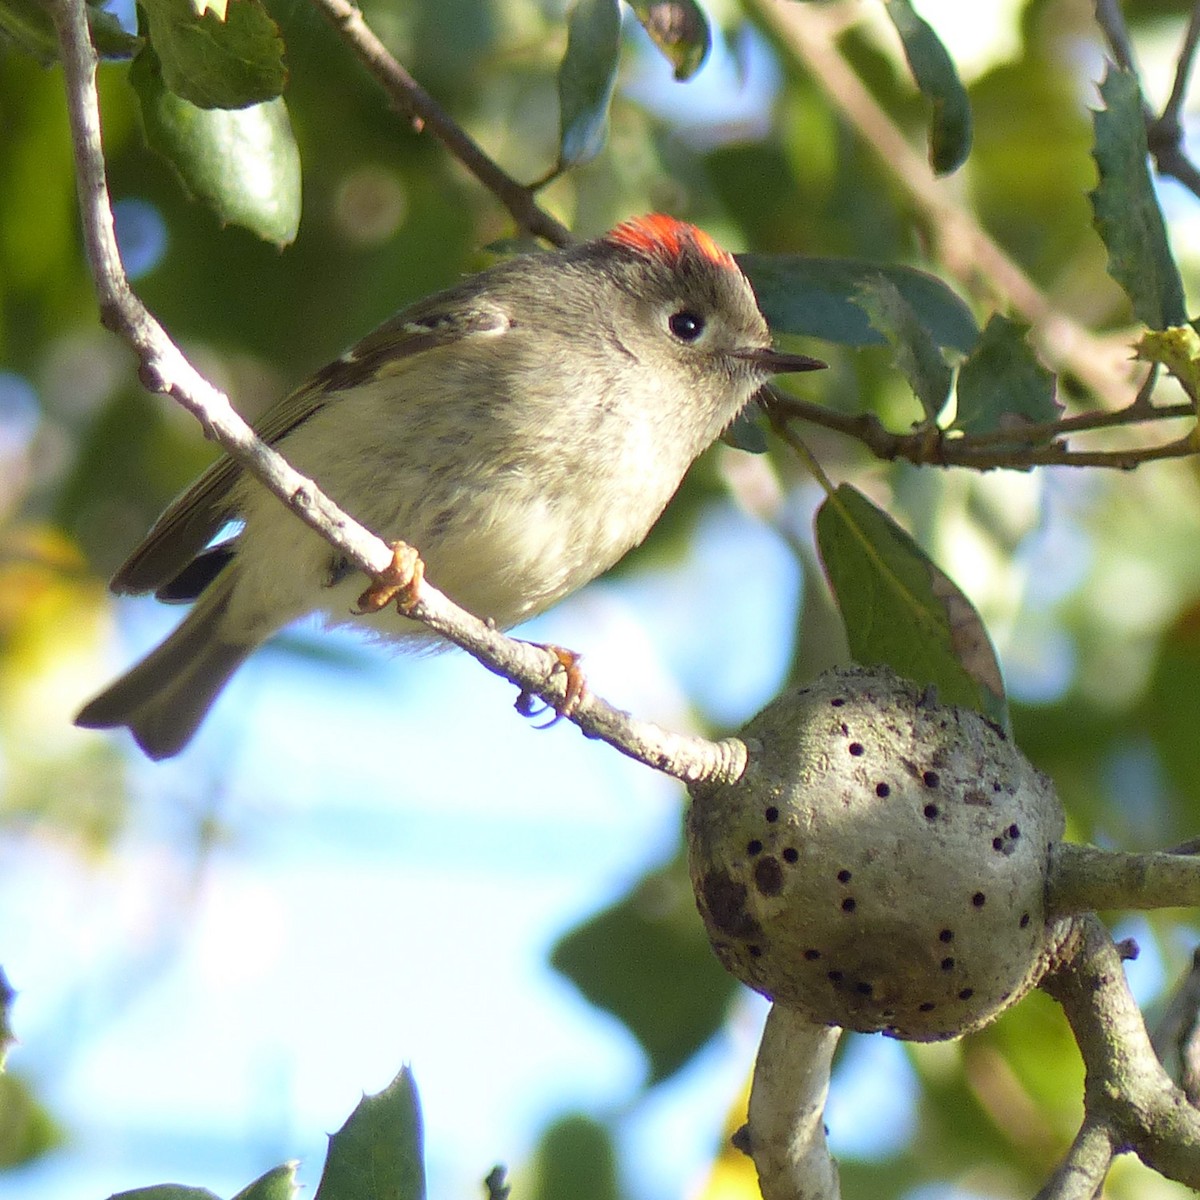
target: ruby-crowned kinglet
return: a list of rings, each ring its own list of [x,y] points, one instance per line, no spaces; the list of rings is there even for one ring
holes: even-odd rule
[[[471,612],[507,628],[533,616],[603,572],[646,536],[696,457],[717,438],[773,373],[819,369],[819,360],[776,351],[749,284],[733,259],[699,229],[660,214],[627,221],[604,236],[557,252],[528,254],[499,264],[398,313],[264,414],[256,430],[343,508],[387,541],[403,540],[420,551],[430,582]],[[175,754],[187,743],[231,674],[260,644],[292,620],[316,609],[332,623],[350,622],[362,583],[329,545],[228,457],[222,457],[167,509],[111,582],[114,593],[154,593],[164,600],[197,600],[189,615],[165,641],[82,710],[76,724],[94,728],[128,726],[144,752],[156,759]],[[432,636],[410,619],[381,613],[368,621],[369,629],[397,638]],[[232,522],[242,522],[235,537],[209,545]]]

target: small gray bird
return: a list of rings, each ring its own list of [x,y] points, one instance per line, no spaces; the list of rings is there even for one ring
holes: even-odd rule
[[[775,350],[749,284],[732,257],[701,230],[667,216],[651,215],[626,222],[597,239],[555,252],[524,255],[499,264],[398,313],[264,414],[256,431],[344,509],[387,541],[403,540],[420,551],[430,581],[465,608],[506,628],[537,614],[599,575],[645,538],[698,455],[716,439],[773,373],[813,370],[825,363]],[[173,756],[189,741],[230,675],[260,644],[297,617],[318,610],[333,624],[365,620],[353,612],[363,583],[330,546],[228,457],[221,458],[168,508],[111,581],[113,592],[197,602],[169,638],[80,711],[76,724],[91,728],[127,726],[150,758]],[[369,617],[368,629],[400,640],[433,636],[394,611]],[[229,540],[209,544],[234,521],[242,526]]]

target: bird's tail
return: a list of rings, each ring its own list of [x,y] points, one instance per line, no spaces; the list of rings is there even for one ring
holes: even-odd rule
[[[148,756],[156,760],[175,755],[188,743],[230,676],[256,647],[257,642],[231,642],[223,620],[237,575],[228,569],[212,582],[185,620],[155,649],[80,711],[74,724],[87,728],[113,728],[126,726]]]

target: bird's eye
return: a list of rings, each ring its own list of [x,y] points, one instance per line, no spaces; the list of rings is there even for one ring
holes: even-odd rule
[[[693,342],[703,333],[705,326],[705,319],[692,311],[682,310],[671,315],[668,320],[668,327],[671,333],[680,340],[686,342]]]

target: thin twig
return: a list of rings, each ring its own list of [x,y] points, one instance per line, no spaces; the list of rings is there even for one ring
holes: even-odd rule
[[[86,251],[105,325],[125,339],[139,359],[141,380],[148,389],[170,395],[200,420],[206,432],[358,569],[377,579],[392,563],[392,550],[325,497],[311,480],[296,472],[277,452],[260,440],[232,407],[227,397],[195,370],[129,286],[118,251],[104,165],[95,77],[97,59],[88,35],[84,0],[55,0],[49,7],[58,33],[77,172],[77,185]],[[746,747],[735,738],[719,742],[672,732],[636,719],[587,694],[569,718],[588,736],[600,738],[634,759],[687,782],[735,779],[745,767]],[[426,582],[415,605],[405,612],[468,651],[485,666],[552,706],[563,702],[566,688],[557,657],[544,648],[507,637],[464,610]]]
[[[564,246],[575,240],[571,232],[536,203],[533,191],[509,175],[485,153],[482,149],[393,56],[367,24],[359,8],[348,0],[313,0],[316,6],[331,23],[396,105],[410,116],[418,129],[427,128],[507,209],[521,228],[558,246]]]
[[[1134,390],[1125,365],[1126,345],[1097,337],[1056,306],[955,199],[946,184],[935,177],[927,161],[917,153],[841,54],[835,40],[843,28],[836,14],[826,13],[823,6],[766,0],[743,0],[743,6],[777,43],[786,58],[808,72],[838,112],[873,149],[921,213],[932,236],[936,258],[968,290],[1001,310],[1011,310],[1032,326],[1032,339],[1050,364],[1077,377],[1112,410],[1126,407]]]

